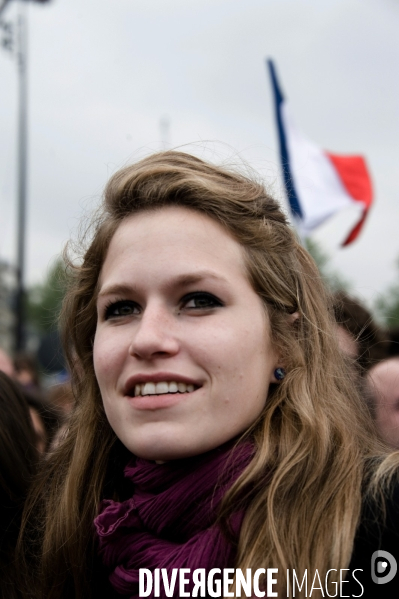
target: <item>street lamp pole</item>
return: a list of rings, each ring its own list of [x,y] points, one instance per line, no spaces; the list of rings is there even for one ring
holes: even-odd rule
[[[19,0],[19,12],[17,22],[17,56],[19,85],[18,98],[18,172],[17,195],[17,254],[16,277],[15,310],[14,347],[17,352],[25,348],[25,313],[26,309],[25,292],[25,263],[27,184],[27,160],[28,112],[27,108],[28,96],[27,65],[28,54],[27,31],[28,26],[27,15],[27,5],[29,0]],[[10,50],[13,45],[11,25],[0,21],[0,26],[9,34],[2,42],[3,46]],[[4,10],[11,0],[0,0],[0,17]],[[35,0],[36,3],[46,3],[50,0]]]
[[[15,346],[16,351],[23,350],[25,345],[25,255],[26,221],[27,175],[27,64],[27,20],[26,16],[27,4],[26,0],[19,0],[18,31],[18,69],[19,87],[18,110],[18,199],[17,222],[17,270],[16,303]]]
[[[10,0],[0,0],[0,16],[1,14]]]

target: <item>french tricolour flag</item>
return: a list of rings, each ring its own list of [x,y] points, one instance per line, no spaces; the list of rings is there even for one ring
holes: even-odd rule
[[[327,219],[341,209],[355,205],[359,208],[359,219],[342,244],[346,246],[357,238],[372,202],[372,188],[371,181],[365,161],[362,156],[345,156],[332,154],[322,149],[302,135],[293,122],[287,110],[287,103],[282,94],[277,78],[273,62],[268,59],[268,65],[271,78],[275,102],[281,161],[285,187],[293,217],[301,235],[306,236]]]

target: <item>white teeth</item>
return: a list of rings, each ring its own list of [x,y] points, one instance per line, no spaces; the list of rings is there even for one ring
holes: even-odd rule
[[[143,385],[141,393],[143,396],[146,395],[151,395],[155,394],[155,384],[151,382],[148,382]]]
[[[166,394],[169,393],[180,393],[193,392],[195,388],[193,384],[188,384],[181,382],[177,382],[173,381],[169,382],[164,381],[156,383],[149,382],[142,384],[136,384],[134,390],[134,395],[137,396]]]
[[[168,383],[166,382],[157,382],[155,386],[155,390],[156,394],[163,394],[168,393]]]

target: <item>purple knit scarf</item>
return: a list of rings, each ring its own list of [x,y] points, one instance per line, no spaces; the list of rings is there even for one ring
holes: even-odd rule
[[[233,449],[231,442],[207,453],[196,457],[159,464],[139,458],[132,459],[125,469],[125,476],[135,484],[133,497],[120,503],[105,499],[100,506],[100,513],[94,521],[99,541],[99,553],[104,564],[110,572],[110,582],[119,595],[135,599],[139,597],[139,569],[166,568],[170,580],[172,568],[204,569],[234,567],[235,555],[235,546],[228,542],[216,522],[220,500],[252,459],[254,449],[248,442]],[[242,519],[242,513],[235,513],[229,521],[232,529],[238,537]],[[161,584],[161,598],[165,596]]]

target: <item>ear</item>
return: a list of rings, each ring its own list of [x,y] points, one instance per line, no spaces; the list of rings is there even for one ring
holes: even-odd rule
[[[278,360],[278,362],[272,374],[271,381],[269,382],[279,384],[284,378],[286,373],[285,366],[282,360]],[[288,315],[288,324],[293,325],[299,318],[299,312],[295,312]]]

